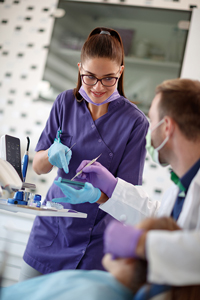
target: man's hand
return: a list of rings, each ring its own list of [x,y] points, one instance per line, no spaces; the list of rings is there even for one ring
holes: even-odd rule
[[[98,188],[110,198],[114,190],[117,183],[117,179],[103,166],[98,162],[96,162],[91,165],[87,167],[84,167],[91,161],[85,160],[79,165],[79,166],[76,172],[78,172],[83,169],[83,172],[77,177],[82,181],[86,182],[90,182],[94,187]]]

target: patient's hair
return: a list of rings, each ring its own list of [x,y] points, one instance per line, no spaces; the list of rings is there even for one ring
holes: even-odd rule
[[[170,290],[169,294],[166,295],[166,299],[163,300],[196,300],[200,298],[200,285],[189,285],[187,286],[172,286],[171,290]],[[147,283],[147,276],[148,264],[146,260],[139,259],[135,262],[135,266],[133,274],[132,282],[132,286],[130,287],[134,294],[145,284]],[[172,231],[180,229],[172,218],[168,217],[162,217],[160,218],[149,218],[144,221],[143,222],[143,229],[150,230],[168,230]],[[150,288],[150,283],[149,286]]]
[[[200,295],[200,285],[192,285],[190,286],[182,286],[172,287],[172,290],[170,300],[195,300],[199,299]]]
[[[200,285],[191,285],[189,286],[172,286],[171,290],[168,292],[163,300],[195,300],[199,299],[200,295]],[[147,282],[147,269],[148,265],[146,260],[142,260],[140,259],[136,261],[132,279],[132,284],[130,287],[134,295],[144,284],[148,283]],[[148,290],[148,285],[147,287],[147,292]],[[149,283],[149,287],[150,289],[150,285]]]
[[[132,279],[132,283],[130,287],[134,295],[147,281],[147,262],[146,260],[138,259],[135,263],[133,275]]]
[[[199,299],[200,295],[200,285],[191,285],[189,286],[172,286],[171,290],[168,292],[163,300],[195,300]],[[144,284],[148,283],[147,282],[147,262],[143,260],[138,260],[136,263],[135,267],[136,267],[133,275],[132,282],[132,286],[130,286],[131,289],[134,295]],[[148,285],[147,287],[147,292],[148,290]],[[149,283],[149,287],[150,289],[150,285]]]

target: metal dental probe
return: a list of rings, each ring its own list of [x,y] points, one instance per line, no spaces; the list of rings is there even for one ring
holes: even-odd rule
[[[100,155],[89,162],[82,170],[77,173],[76,174],[71,180],[73,180],[79,175],[82,173],[84,168],[91,165],[95,162],[96,162],[98,158],[103,154],[101,153]]]

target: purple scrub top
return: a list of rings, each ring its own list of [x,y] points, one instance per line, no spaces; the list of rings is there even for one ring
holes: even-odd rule
[[[135,185],[142,184],[142,176],[146,152],[145,147],[146,142],[145,138],[148,128],[148,122],[145,116],[135,105],[125,98],[121,96],[117,99],[109,104],[107,113],[94,121],[89,111],[85,100],[78,102],[73,95],[73,90],[69,90],[61,93],[57,98],[54,103],[45,127],[41,135],[35,150],[38,151],[48,149],[53,143],[59,128],[62,130],[61,138],[61,142],[65,145],[69,147],[76,143],[72,150],[72,157],[70,161],[68,174],[65,173],[63,169],[58,169],[56,178],[61,177],[71,179],[76,173],[76,169],[83,160],[91,160],[102,153],[98,161],[103,165],[115,176],[123,179]],[[45,274],[65,269],[84,269],[89,270],[93,269],[104,270],[101,261],[103,254],[103,234],[106,227],[113,218],[108,214],[102,211],[97,203],[87,203],[72,205],[73,204],[61,203],[66,208],[71,209],[88,214],[86,219],[66,217],[36,217],[32,229],[26,249],[23,257],[26,263],[40,272]],[[50,201],[54,198],[64,197],[64,193],[53,182],[46,195],[46,201]]]

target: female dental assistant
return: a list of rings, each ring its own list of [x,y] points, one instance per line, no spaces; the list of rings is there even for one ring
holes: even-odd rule
[[[81,61],[78,65],[79,70],[77,87],[73,90],[68,90],[61,93],[54,102],[50,115],[36,147],[36,153],[33,163],[34,170],[39,174],[48,173],[55,164],[58,168],[57,177],[70,179],[76,174],[76,170],[82,160],[87,159],[91,160],[101,154],[98,161],[114,175],[133,184],[141,184],[145,155],[145,138],[148,128],[148,122],[144,114],[133,104],[124,97],[123,86],[124,54],[121,38],[116,31],[106,28],[96,28],[90,34],[83,46],[81,53]],[[65,208],[87,213],[87,219],[60,217],[36,217],[24,255],[24,262],[21,273],[20,280],[65,269],[93,269],[104,270],[101,261],[103,254],[103,233],[107,225],[113,218],[108,214],[99,209],[99,203],[94,203],[99,197],[103,198],[107,196],[91,186],[91,200],[89,195],[86,203],[77,204],[61,203]],[[45,201],[50,201],[55,198],[61,198],[65,196],[59,187],[54,182],[47,193]],[[55,141],[59,129],[61,132],[60,137]],[[75,142],[76,144],[70,152],[69,149]]]

